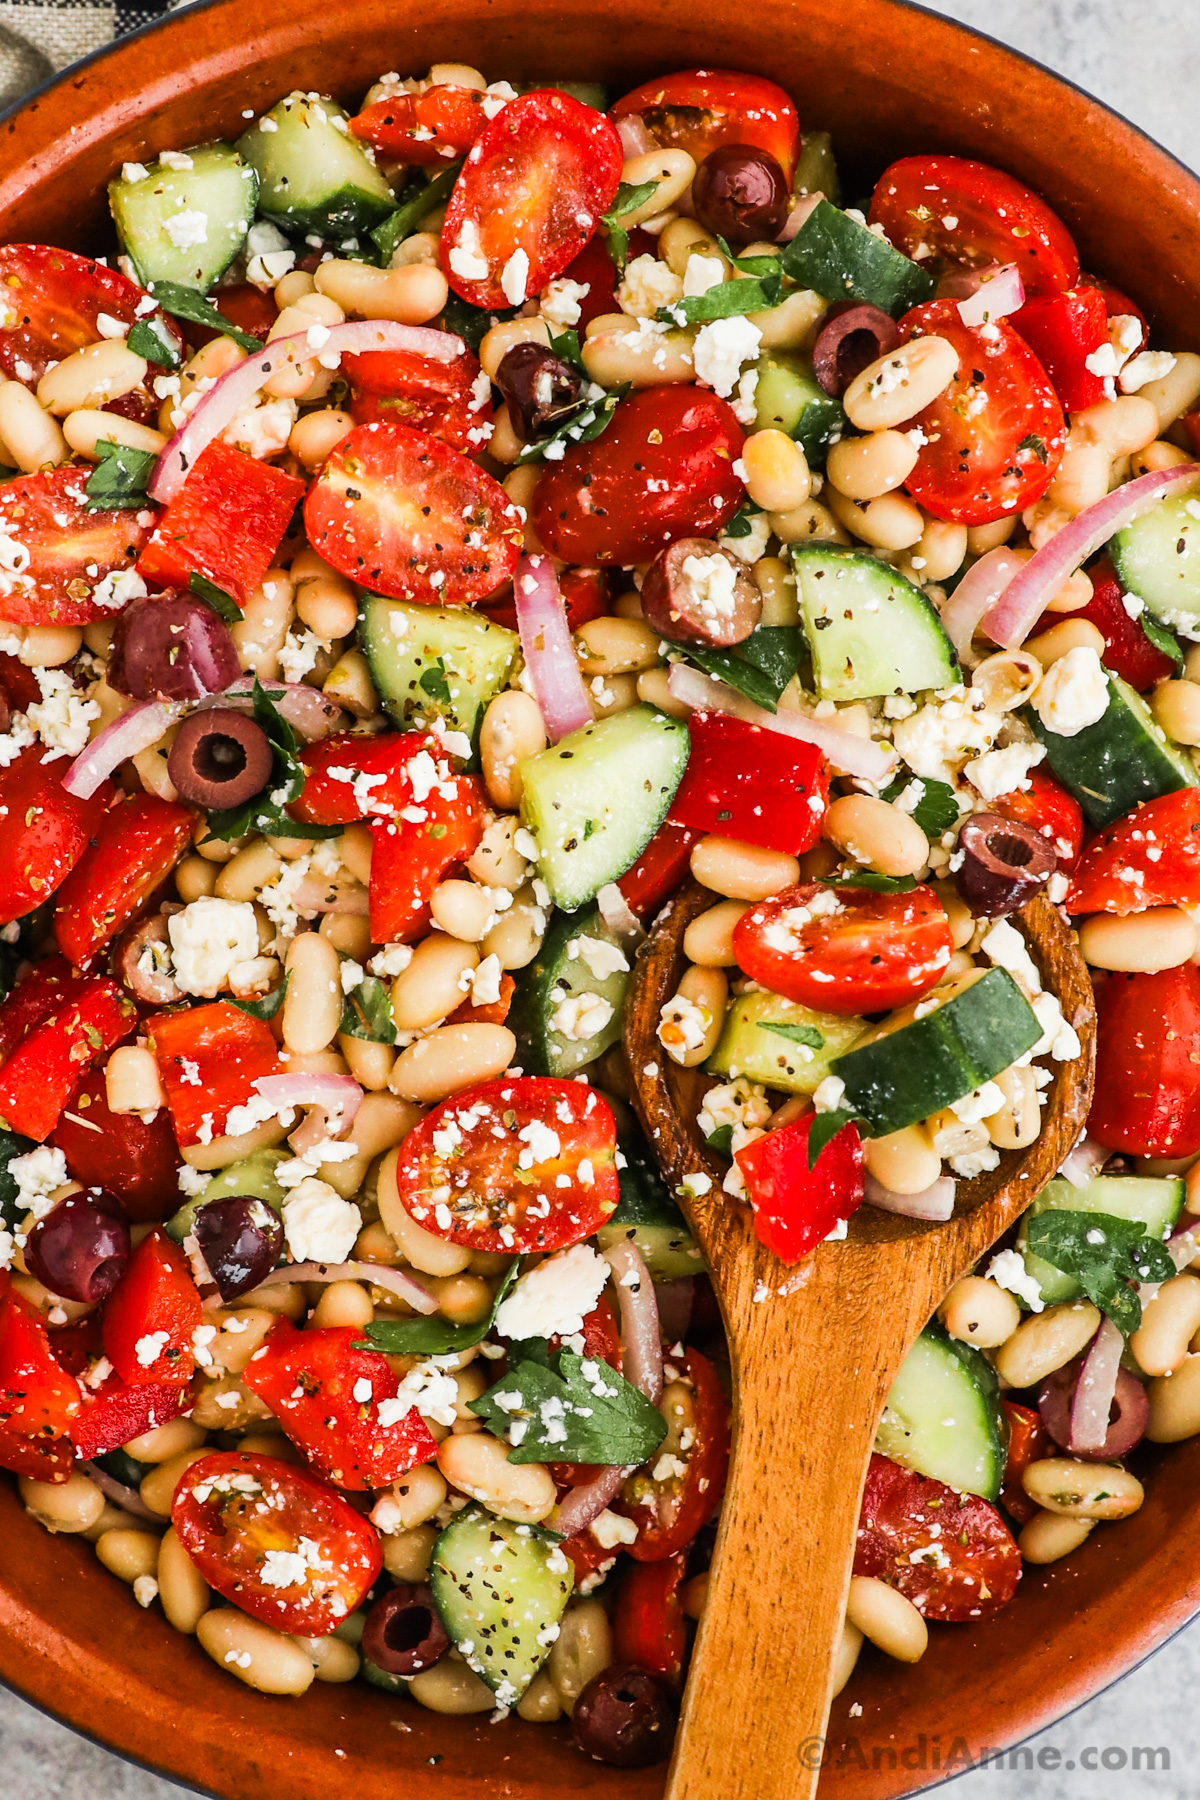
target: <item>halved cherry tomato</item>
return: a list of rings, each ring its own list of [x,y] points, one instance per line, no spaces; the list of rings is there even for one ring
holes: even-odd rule
[[[1080,805],[1053,777],[1037,766],[1028,773],[1029,788],[1015,790],[999,797],[992,803],[995,811],[1007,818],[1029,824],[1055,847],[1061,870],[1073,868],[1082,848],[1084,835],[1084,821]]]
[[[268,1024],[227,1003],[218,1002],[184,1011],[158,1014],[146,1026],[149,1043],[155,1053],[177,1140],[182,1147],[223,1134],[229,1110],[245,1104],[255,1092],[256,1079],[279,1072],[278,1047]]]
[[[597,568],[572,568],[561,571],[559,578],[560,590],[564,604],[568,629],[573,632],[592,619],[609,614],[611,610],[609,578],[605,571]],[[483,609],[490,620],[511,630],[518,629],[515,603],[510,590],[504,598],[487,604]]]
[[[496,481],[458,451],[428,433],[405,425],[374,423],[356,427],[332,452],[305,499],[305,520],[313,547],[340,572],[376,592],[434,605],[470,604],[485,598],[513,575],[524,541],[521,515]]]
[[[353,1506],[316,1477],[272,1458],[256,1454],[217,1452],[191,1465],[176,1488],[171,1520],[182,1544],[212,1588],[243,1611],[278,1630],[310,1636],[327,1635],[358,1606],[382,1569],[382,1550],[377,1530]]]
[[[278,316],[278,309],[272,292],[258,287],[247,281],[221,287],[219,295],[213,302],[222,314],[242,331],[265,342]],[[189,320],[187,327],[188,342],[198,347],[224,334]]]
[[[956,269],[981,269],[993,264],[1017,263],[1027,296],[1060,292],[1071,287],[1079,273],[1078,255],[1070,233],[1044,201],[1012,176],[985,164],[944,154],[908,157],[888,166],[875,188],[869,215],[870,224],[881,224],[893,245],[937,275]]]
[[[152,585],[187,589],[191,573],[200,573],[243,606],[266,573],[305,491],[304,483],[278,467],[260,461],[216,440],[199,456],[181,488],[168,505],[138,561],[138,572]]]
[[[436,742],[429,734],[385,732],[374,738],[340,732],[304,748],[299,757],[305,772],[305,785],[300,795],[288,809],[297,822],[322,826],[360,822],[373,814],[387,816],[413,801],[413,786],[408,764],[422,749],[438,755]]]
[[[745,490],[733,467],[742,452],[743,432],[730,405],[712,392],[689,385],[668,385],[636,391],[618,404],[606,432],[592,442],[575,446],[542,474],[532,502],[532,519],[538,536],[549,552],[571,563],[587,565],[632,564],[650,560],[664,546],[683,536],[714,536],[739,507]]]
[[[81,1076],[136,1028],[137,1016],[133,1000],[105,976],[74,977],[63,984],[62,998],[55,1011],[30,1030],[0,1069],[0,1116],[6,1128],[41,1141],[50,1135]]]
[[[815,746],[721,713],[694,712],[689,719],[690,751],[686,770],[671,806],[671,817],[682,825],[797,856],[810,849],[820,836],[828,795],[828,771],[822,752]]]
[[[60,758],[51,758],[41,745],[31,746],[0,772],[0,922],[10,922],[45,901],[66,879],[115,797],[113,785],[106,779],[88,800],[69,794],[61,783],[67,764]]]
[[[0,684],[12,710],[28,711],[29,706],[41,700],[41,691],[33,670],[20,662],[17,657],[7,653],[0,653]]]
[[[555,1078],[521,1077],[487,1082],[441,1102],[409,1133],[401,1148],[395,1174],[398,1195],[414,1221],[438,1237],[477,1249],[513,1254],[560,1249],[590,1236],[614,1212],[618,1198],[615,1128],[611,1107],[597,1089]]]
[[[124,1382],[114,1371],[97,1390],[82,1386],[82,1409],[69,1426],[69,1435],[77,1456],[84,1461],[104,1455],[146,1432],[173,1420],[192,1405],[193,1396],[188,1387],[174,1382],[157,1382],[132,1385]]]
[[[1065,409],[1069,412],[1086,409],[1104,399],[1104,380],[1087,366],[1088,359],[1108,341],[1108,315],[1102,294],[1095,288],[1080,285],[1063,293],[1033,297],[1011,317],[1011,323],[1029,345],[1048,374]]]
[[[150,1233],[133,1251],[124,1275],[105,1303],[102,1319],[102,1346],[118,1375],[131,1386],[160,1383],[184,1386],[190,1381],[195,1365],[193,1337],[203,1318],[200,1297],[182,1250],[158,1228]]]
[[[466,154],[488,123],[484,91],[445,82],[420,93],[399,93],[375,102],[347,122],[351,135],[370,144],[387,160],[414,165],[444,164]]]
[[[562,272],[565,278],[588,290],[579,298],[580,316],[575,328],[582,340],[586,325],[595,317],[619,310],[615,301],[615,292],[619,277],[603,235],[597,233]],[[634,259],[645,247],[635,245],[635,239],[647,235],[636,230],[630,234],[629,258]],[[652,238],[648,243],[652,254],[655,247]]]
[[[177,346],[183,348],[178,327],[155,307],[139,312],[147,297],[143,289],[120,272],[88,258],[51,246],[36,244],[9,244],[0,249],[0,371],[32,387],[51,365],[101,338],[97,319],[101,312],[130,326],[138,318],[154,318],[157,328],[165,328]],[[4,618],[15,617],[5,606]]]
[[[616,1662],[630,1663],[666,1678],[673,1687],[681,1683],[686,1644],[686,1627],[679,1592],[685,1573],[685,1557],[681,1551],[668,1558],[653,1562],[635,1563],[622,1579],[613,1614],[613,1649]]]
[[[929,302],[910,311],[898,322],[902,341],[933,334],[947,339],[959,354],[959,367],[948,388],[910,423],[926,435],[913,470],[904,485],[935,518],[971,525],[987,523],[1020,511],[1045,494],[1061,461],[1067,429],[1062,407],[1047,374],[1023,338],[1003,319],[978,328],[963,325],[954,300]]]
[[[145,907],[189,846],[196,816],[190,808],[144,793],[130,797],[104,816],[98,831],[57,894],[54,927],[59,946],[75,965],[86,968],[100,949]]]
[[[685,1464],[683,1475],[671,1474],[658,1482],[647,1468],[628,1478],[614,1509],[638,1523],[638,1537],[627,1549],[636,1562],[660,1562],[686,1547],[719,1508],[727,1474],[730,1442],[728,1400],[711,1361],[689,1346],[684,1355],[684,1377],[691,1387],[694,1411],[692,1443],[684,1454]]]
[[[988,1616],[1012,1599],[1022,1572],[1020,1551],[997,1509],[982,1498],[955,1490],[876,1454],[872,1454],[862,1502],[853,1573],[882,1580],[908,1598],[927,1620],[962,1622]]]
[[[1071,914],[1105,912],[1124,916],[1158,906],[1200,906],[1200,789],[1185,788],[1147,802],[1091,839],[1074,872],[1065,904]]]
[[[1145,692],[1175,672],[1176,662],[1147,637],[1141,615],[1132,618],[1124,605],[1124,592],[1108,557],[1103,557],[1087,572],[1094,588],[1089,603],[1072,615],[1096,625],[1105,639],[1101,662],[1140,692]],[[1043,617],[1048,627],[1062,621],[1059,617],[1047,614]]]
[[[764,987],[814,1009],[848,1015],[893,1009],[932,988],[954,952],[947,913],[929,886],[918,886],[904,893],[880,894],[856,888],[830,888],[809,882],[749,907],[735,926],[733,944],[740,969]]]
[[[1001,1491],[1001,1503],[1005,1511],[1020,1524],[1028,1523],[1040,1510],[1025,1492],[1022,1483],[1023,1472],[1033,1462],[1059,1453],[1036,1410],[1004,1399],[1001,1403],[1008,1423],[1009,1437],[1004,1479]]]
[[[53,1356],[44,1324],[23,1296],[10,1288],[0,1303],[0,1429],[20,1438],[48,1440],[63,1435],[80,1408],[79,1386],[75,1378],[62,1369]]]
[[[447,363],[406,351],[370,351],[343,357],[343,370],[352,387],[351,414],[359,425],[375,421],[407,425],[427,432],[458,450],[475,457],[491,438],[493,410],[491,384],[469,350]]]
[[[754,1213],[756,1237],[790,1266],[806,1256],[840,1224],[852,1216],[864,1199],[862,1146],[856,1126],[849,1122],[821,1149],[811,1170],[808,1159],[808,1136],[816,1114],[811,1112],[765,1134],[736,1152],[734,1158],[745,1179],[746,1195]]]
[[[109,575],[132,568],[150,532],[134,510],[89,511],[84,486],[89,472],[74,465],[20,476],[0,484],[0,530],[30,555],[25,568],[4,576],[3,616],[13,622],[31,625],[81,625],[113,616],[114,602],[97,597]]]
[[[688,871],[692,849],[702,834],[677,823],[669,816],[658,829],[636,863],[616,884],[631,910],[640,919],[646,919],[681,884]]]
[[[1200,1147],[1200,968],[1189,963],[1152,973],[1111,973],[1096,983],[1098,1035],[1096,1079],[1088,1130],[1105,1147],[1139,1157],[1191,1157]]]
[[[411,811],[425,815],[421,818],[373,819],[371,825],[373,844],[370,880],[370,929],[373,943],[409,942],[427,927],[431,895],[447,869],[468,859],[478,846],[484,830],[485,798],[477,776],[459,775],[438,783]]]
[[[180,1200],[177,1178],[181,1161],[168,1109],[160,1108],[148,1123],[140,1114],[112,1114],[107,1105],[106,1079],[102,1069],[89,1072],[71,1094],[48,1142],[64,1152],[70,1177],[88,1186],[102,1186],[116,1196],[130,1221],[158,1221],[176,1211]]]
[[[437,1445],[416,1407],[386,1424],[380,1416],[381,1403],[394,1401],[401,1380],[382,1354],[353,1347],[361,1334],[357,1328],[322,1328],[300,1331],[281,1317],[244,1373],[244,1381],[269,1407],[283,1429],[314,1467],[344,1489],[361,1491],[381,1489],[407,1471],[436,1457]],[[360,1398],[362,1383],[370,1389],[368,1398]]]
[[[562,273],[590,239],[618,191],[624,158],[620,137],[608,118],[563,92],[547,88],[514,99],[481,131],[453,189],[440,236],[441,265],[452,289],[468,302],[483,308],[517,305]]]
[[[766,150],[778,161],[790,186],[801,144],[797,112],[789,96],[777,85],[761,77],[724,69],[698,69],[674,73],[645,83],[618,101],[610,115],[616,120],[639,114],[652,138],[662,146],[686,149],[698,164],[719,147],[728,144],[747,144]]]

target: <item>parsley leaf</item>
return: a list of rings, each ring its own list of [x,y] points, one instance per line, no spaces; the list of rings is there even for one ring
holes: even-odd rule
[[[812,290],[831,302],[854,298],[869,301],[894,317],[932,296],[935,284],[930,272],[823,198],[782,253],[782,271],[803,288]]]
[[[516,459],[517,465],[546,460],[560,460],[565,451],[576,444],[593,441],[606,429],[618,404],[629,391],[629,384],[625,383],[586,405],[581,411],[574,412],[549,436],[524,445]],[[548,455],[550,447],[560,445],[564,448],[556,455]]]
[[[339,1032],[364,1040],[392,1044],[398,1041],[388,989],[378,977],[368,976],[346,996]]]
[[[823,1049],[825,1041],[823,1034],[814,1027],[800,1024],[792,1024],[759,1019],[759,1028],[775,1034],[797,1044],[817,1050]]]
[[[722,529],[722,536],[733,539],[748,537],[752,529],[751,521],[754,516],[762,513],[764,509],[747,499]]]
[[[646,1461],[666,1436],[666,1420],[644,1396],[606,1363],[564,1349],[543,1364],[525,1357],[525,1345],[516,1345],[505,1379],[469,1406],[500,1438],[517,1422],[527,1425],[507,1459],[516,1464],[557,1460],[599,1465],[637,1466]],[[497,1403],[502,1394],[509,1405]]]
[[[423,670],[418,679],[418,686],[434,700],[445,706],[452,705],[452,696],[448,681],[445,662],[439,657]]]
[[[271,991],[258,1001],[244,1001],[228,996],[227,1003],[255,1018],[264,1021],[269,1021],[277,1015],[284,1001],[291,972],[286,970],[279,986]]]
[[[821,884],[837,888],[844,887],[861,889],[886,894],[909,892],[917,885],[913,876],[890,876],[871,870],[863,869],[828,877],[818,878]]]
[[[152,317],[135,321],[128,332],[126,340],[129,350],[154,364],[174,370],[182,366],[182,357],[177,346],[172,340],[159,319]]]
[[[481,1321],[469,1325],[455,1326],[436,1316],[376,1320],[366,1327],[368,1341],[356,1343],[356,1349],[371,1349],[386,1354],[437,1356],[456,1354],[471,1348],[483,1341],[492,1327],[500,1305],[516,1281],[520,1260],[515,1258],[500,1283],[487,1316]]]
[[[1146,608],[1138,616],[1138,620],[1145,635],[1154,647],[1169,658],[1179,668],[1184,667],[1184,655],[1175,634]]]
[[[792,626],[760,626],[738,645],[730,650],[693,645],[682,646],[685,656],[710,675],[734,688],[768,711],[776,712],[780,695],[796,673],[807,646],[801,628]]]
[[[477,355],[481,340],[495,324],[516,317],[516,308],[481,310],[451,291],[442,315],[442,322],[446,330],[462,338],[471,352]]]
[[[918,780],[925,791],[910,815],[929,839],[935,839],[955,824],[960,816],[960,808],[953,789],[949,784],[936,779],[899,776],[885,789],[881,791],[881,798],[890,802],[895,800],[913,780]]]
[[[552,354],[576,370],[586,381],[590,379],[582,359],[580,342],[578,332],[573,328],[568,328],[557,334],[551,333],[549,345]]]
[[[149,290],[160,307],[172,316],[207,327],[231,338],[243,349],[251,353],[264,349],[263,341],[242,331],[197,290],[162,279],[149,283]]]
[[[628,255],[628,232],[620,223],[621,219],[639,208],[654,194],[657,185],[653,180],[633,186],[624,183],[620,184],[609,211],[602,215],[600,223],[607,231],[607,246],[611,260],[618,271],[623,271]]]
[[[156,453],[139,450],[107,440],[99,440],[95,447],[100,459],[86,481],[84,491],[91,511],[139,509],[147,504],[146,486],[158,458]]]
[[[782,275],[776,270],[760,277],[753,276],[718,283],[703,294],[683,298],[659,309],[656,316],[660,321],[677,325],[688,325],[770,309],[779,303],[782,292]]]
[[[1169,1280],[1176,1272],[1174,1262],[1161,1239],[1147,1235],[1141,1221],[1081,1210],[1047,1210],[1028,1221],[1027,1242],[1030,1250],[1057,1269],[1076,1278],[1087,1297],[1113,1320],[1126,1336],[1138,1329],[1143,1310],[1134,1283]]]
[[[256,676],[253,693],[253,717],[266,734],[273,750],[273,772],[264,789],[239,807],[211,812],[206,817],[211,836],[228,841],[237,841],[254,831],[267,835],[316,837],[338,834],[342,827],[319,827],[297,824],[285,815],[283,808],[298,797],[304,786],[305,771],[298,758],[298,742],[291,727],[278,711]]]
[[[1048,463],[1048,451],[1045,441],[1040,435],[1030,434],[1021,440],[1017,447],[1018,451],[1031,451],[1043,465]]]
[[[708,1147],[726,1158],[732,1158],[732,1139],[733,1127],[729,1124],[724,1124],[717,1127],[706,1139]]]
[[[847,1109],[836,1109],[815,1115],[809,1130],[807,1142],[808,1166],[810,1170],[814,1167],[821,1153],[831,1140],[847,1125],[861,1126],[864,1122],[854,1113]]]
[[[191,571],[188,583],[189,591],[206,602],[226,624],[231,624],[244,619],[244,613],[235,600],[223,590],[197,571]]]
[[[394,251],[401,242],[416,231],[423,218],[449,196],[462,166],[462,161],[457,161],[438,172],[432,179],[403,201],[401,205],[369,234],[380,254],[383,265],[387,266]]]

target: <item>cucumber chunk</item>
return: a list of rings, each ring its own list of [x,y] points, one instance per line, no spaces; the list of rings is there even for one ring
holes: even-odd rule
[[[523,816],[538,845],[541,875],[556,906],[575,911],[631,868],[668,812],[686,765],[689,745],[687,725],[641,703],[579,729],[522,763]]]
[[[802,623],[811,648],[816,689],[821,698],[842,701],[951,686],[958,678],[953,648],[935,610],[920,590],[889,566],[864,553],[811,542],[791,547]]]
[[[403,726],[418,717],[441,716],[450,728],[474,737],[477,724],[490,699],[506,684],[520,650],[518,634],[466,609],[442,609],[369,595],[360,602],[359,633],[377,690],[387,711]]]
[[[515,1705],[546,1658],[573,1588],[573,1567],[555,1539],[534,1525],[518,1524],[473,1507],[458,1514],[439,1536],[433,1548],[430,1577],[434,1602],[448,1636],[473,1670],[491,1687],[502,1705]]]
[[[1087,1211],[1142,1222],[1150,1236],[1166,1238],[1177,1219],[1183,1203],[1184,1185],[1182,1179],[1123,1176],[1097,1176],[1081,1188],[1062,1178],[1055,1178],[1038,1195],[1023,1218],[1015,1245],[1024,1256],[1027,1273],[1037,1282],[1044,1303],[1051,1304],[1077,1297],[1082,1291],[1077,1280],[1027,1249],[1028,1221],[1045,1210]]]
[[[811,1094],[830,1073],[833,1060],[848,1051],[868,1030],[861,1018],[818,1012],[779,995],[758,990],[736,998],[729,1005],[720,1039],[706,1066],[709,1072],[733,1079],[740,1076],[794,1094]]]
[[[1121,586],[1143,600],[1148,610],[1167,626],[1190,631],[1200,626],[1200,520],[1190,508],[1198,508],[1195,496],[1183,494],[1164,499],[1117,534],[1109,543],[1109,552]]]
[[[287,1149],[264,1148],[253,1152],[212,1175],[201,1192],[186,1201],[164,1225],[164,1229],[173,1240],[180,1243],[192,1232],[196,1210],[212,1201],[237,1196],[260,1198],[281,1216],[286,1194],[276,1178],[277,1167],[288,1155]]]
[[[845,429],[845,415],[840,401],[825,392],[815,378],[810,360],[797,353],[780,350],[765,354],[754,364],[758,379],[754,392],[756,430],[771,428],[783,431],[801,444],[810,467],[823,468],[829,446]]]
[[[144,286],[163,279],[207,293],[241,249],[253,219],[259,186],[257,174],[230,143],[215,143],[192,149],[174,165],[159,160],[149,165],[144,176],[134,180],[121,175],[109,182],[109,203],[120,241]]]
[[[410,1678],[394,1674],[384,1670],[365,1656],[360,1659],[360,1673],[366,1682],[386,1692],[401,1694],[408,1692]]]
[[[892,1384],[876,1436],[875,1449],[894,1461],[960,1491],[973,1493],[993,1502],[998,1497],[1005,1467],[1008,1431],[1000,1401],[998,1376],[986,1358],[972,1346],[950,1338],[938,1323],[930,1323],[918,1337]]]
[[[630,976],[630,961],[616,935],[605,924],[595,908],[574,915],[556,914],[535,960],[520,972],[508,1023],[518,1038],[518,1061],[528,1074],[568,1077],[599,1056],[620,1037],[625,996]]]
[[[595,1233],[602,1250],[625,1239],[637,1244],[653,1280],[667,1280],[704,1273],[706,1264],[681,1212],[668,1191],[644,1138],[621,1140],[625,1166],[619,1170],[620,1203],[609,1221]]]
[[[236,148],[257,173],[260,182],[259,211],[265,217],[296,234],[313,233],[336,240],[371,230],[396,209],[392,190],[356,140],[338,122],[349,116],[336,102],[293,91],[244,133]]]
[[[1031,706],[1024,713],[1039,740],[1046,746],[1048,767],[1079,802],[1089,823],[1099,830],[1127,814],[1141,803],[1186,787],[1200,785],[1200,776],[1189,753],[1170,743],[1142,697],[1118,676],[1108,672],[1109,702],[1103,717],[1068,738],[1049,730]]]
[[[995,968],[932,1011],[834,1059],[831,1072],[845,1083],[844,1106],[865,1119],[870,1136],[884,1136],[924,1119],[967,1096],[1030,1050],[1044,1034],[1032,1009],[1007,969]]]

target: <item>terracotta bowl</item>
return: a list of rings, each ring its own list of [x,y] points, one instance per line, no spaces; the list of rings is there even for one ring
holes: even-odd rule
[[[0,124],[0,241],[31,239],[96,251],[111,248],[103,186],[122,161],[241,131],[244,107],[260,110],[297,85],[355,100],[381,71],[422,72],[432,60],[466,60],[496,77],[604,79],[618,92],[660,71],[709,63],[762,72],[795,94],[803,123],[831,128],[851,197],[897,155],[939,149],[994,161],[1028,182],[1062,213],[1088,268],[1119,283],[1143,306],[1166,345],[1200,349],[1193,274],[1200,265],[1200,184],[1166,153],[1084,94],[987,39],[896,0],[708,0],[703,8],[666,0],[423,0],[419,9],[388,0],[222,0],[190,8],[72,70]],[[664,1791],[664,1768],[620,1774],[578,1757],[561,1728],[442,1718],[363,1687],[315,1686],[302,1703],[259,1696],[231,1680],[153,1610],[143,1613],[84,1543],[50,1537],[26,1517],[9,1482],[0,1485],[0,1676],[62,1721],[164,1774],[235,1800],[371,1800],[401,1791],[415,1800],[583,1800],[652,1800]],[[985,1627],[933,1627],[928,1656],[911,1670],[869,1654],[833,1711],[822,1790],[826,1800],[909,1794],[1050,1723],[1137,1664],[1200,1608],[1200,1440],[1146,1456],[1147,1504],[1131,1522],[1101,1528],[1064,1566],[1027,1574],[1016,1602]],[[757,1781],[764,1800],[790,1791],[791,1767],[764,1745]]]

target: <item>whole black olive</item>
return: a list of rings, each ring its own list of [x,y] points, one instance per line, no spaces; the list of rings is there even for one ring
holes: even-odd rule
[[[106,1299],[121,1279],[129,1260],[131,1247],[129,1227],[116,1198],[100,1189],[69,1195],[31,1228],[24,1248],[28,1270],[53,1293],[80,1303],[98,1304]]]
[[[273,772],[273,750],[263,729],[244,713],[231,708],[216,708],[192,714],[181,726],[168,756],[167,773],[182,798],[200,807],[222,809],[239,806],[264,789]]]
[[[192,1230],[204,1259],[223,1300],[229,1302],[256,1287],[275,1266],[283,1246],[283,1226],[277,1215],[263,1200],[249,1196],[234,1196],[200,1205],[195,1212]]]
[[[508,403],[514,427],[525,442],[548,435],[581,410],[584,403],[583,378],[578,371],[541,344],[528,342],[516,345],[506,353],[496,371],[495,382]]]
[[[819,384],[829,394],[839,397],[862,370],[897,347],[900,341],[898,326],[886,312],[866,301],[837,302],[826,311],[813,350],[814,373]]]
[[[1019,909],[1044,885],[1057,868],[1057,857],[1052,845],[1031,826],[990,812],[974,814],[961,828],[957,845],[964,859],[957,873],[957,885],[963,898],[976,914],[997,917]]]
[[[691,196],[697,219],[712,232],[725,238],[730,245],[741,246],[760,240],[775,240],[786,222],[789,210],[789,190],[782,170],[776,159],[764,150],[744,144],[731,144],[718,147],[700,164],[692,184]]]
[[[191,594],[172,592],[132,600],[116,620],[106,678],[109,686],[138,700],[197,700],[222,691],[241,675],[239,657],[228,627],[207,603]]]
[[[664,1684],[657,1677],[632,1664],[613,1664],[592,1679],[582,1691],[571,1716],[572,1735],[578,1748],[596,1760],[613,1766],[628,1768],[646,1766],[666,1759],[671,1754],[675,1720],[674,1703]]]
[[[399,1584],[376,1601],[368,1614],[363,1630],[362,1650],[365,1657],[385,1672],[396,1675],[413,1675],[437,1662],[449,1646],[449,1639],[434,1606],[431,1588],[427,1585]]]

